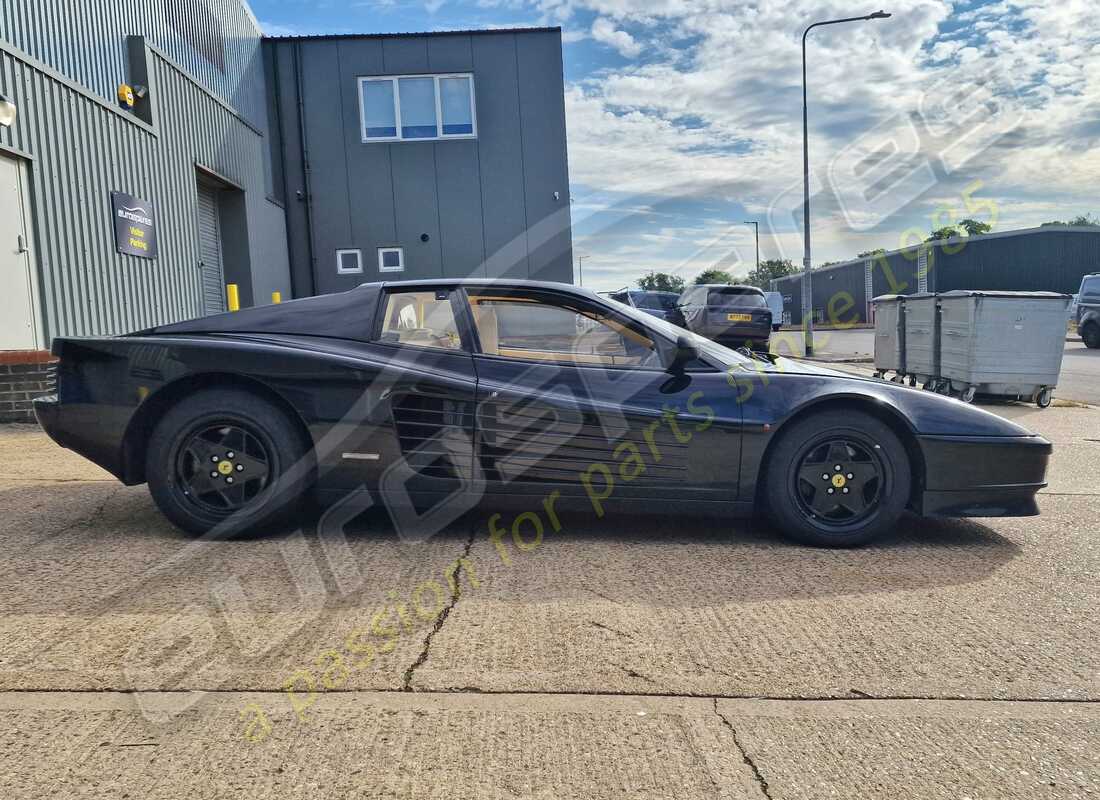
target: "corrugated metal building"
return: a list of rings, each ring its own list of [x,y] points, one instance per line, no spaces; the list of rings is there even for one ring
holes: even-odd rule
[[[572,259],[561,34],[558,28],[418,34],[299,37],[265,40],[265,60],[275,108],[273,140],[280,153],[292,246],[291,259],[296,292],[335,292],[386,274],[409,279],[440,276],[513,277],[572,282]]]
[[[227,282],[239,285],[242,305],[334,291],[382,277],[515,276],[572,281],[572,261],[560,28],[265,40],[245,0],[17,0],[0,4],[0,93],[18,110],[13,124],[0,124],[0,351],[46,349],[54,336],[114,334],[224,310]],[[119,104],[121,84],[133,87],[133,107]]]
[[[17,246],[0,250],[4,302],[0,349],[45,348],[54,335],[112,334],[223,309],[225,281],[239,282],[248,302],[290,289],[284,209],[273,197],[260,30],[248,7],[237,0],[200,0],[194,3],[66,0],[6,1],[0,8],[0,90],[18,109],[13,125],[0,127],[0,200],[3,216],[19,220]],[[134,109],[121,109],[115,92],[123,82],[138,88]]]
[[[941,240],[813,270],[813,306],[816,322],[854,324],[871,321],[871,299],[882,294],[910,294],[920,291],[943,292],[958,289],[1077,292],[1083,275],[1100,270],[1100,227],[1046,226],[1042,227]],[[772,282],[772,289],[784,295],[784,316],[794,325],[801,325],[802,275],[798,274]]]

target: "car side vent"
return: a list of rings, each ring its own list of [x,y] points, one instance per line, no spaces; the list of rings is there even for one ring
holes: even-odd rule
[[[425,395],[408,395],[394,399],[392,406],[394,421],[402,453],[415,472],[426,478],[458,479],[468,477],[472,464],[473,404],[448,398]]]

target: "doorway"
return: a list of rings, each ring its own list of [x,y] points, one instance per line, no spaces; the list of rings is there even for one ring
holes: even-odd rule
[[[35,308],[35,283],[32,269],[29,208],[25,162],[0,154],[0,350],[31,350],[39,347]]]
[[[222,237],[220,219],[219,189],[201,180],[197,183],[197,213],[198,235],[203,311],[207,315],[226,311]]]

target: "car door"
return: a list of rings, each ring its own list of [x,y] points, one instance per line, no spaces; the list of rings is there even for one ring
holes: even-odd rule
[[[369,376],[369,384],[362,388],[366,418],[349,415],[341,430],[340,466],[327,475],[325,483],[329,489],[348,489],[359,484],[378,485],[389,501],[430,505],[436,500],[463,493],[472,485],[475,380],[470,343],[464,341],[457,320],[458,301],[450,288],[396,287],[381,293],[372,341],[362,351],[379,365]]]
[[[545,495],[549,486],[567,494],[612,492],[615,498],[735,499],[740,445],[739,419],[719,418],[707,398],[729,393],[721,373],[700,363],[699,370],[671,376],[661,364],[661,348],[669,345],[638,320],[622,316],[613,307],[574,294],[522,288],[503,289],[468,289],[469,319],[478,336],[474,359],[477,380],[476,459],[490,493],[512,496]]]

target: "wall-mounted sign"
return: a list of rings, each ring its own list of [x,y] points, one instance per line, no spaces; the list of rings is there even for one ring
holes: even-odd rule
[[[119,253],[152,259],[157,257],[157,243],[154,208],[151,202],[122,192],[112,192],[111,197],[116,248]]]

